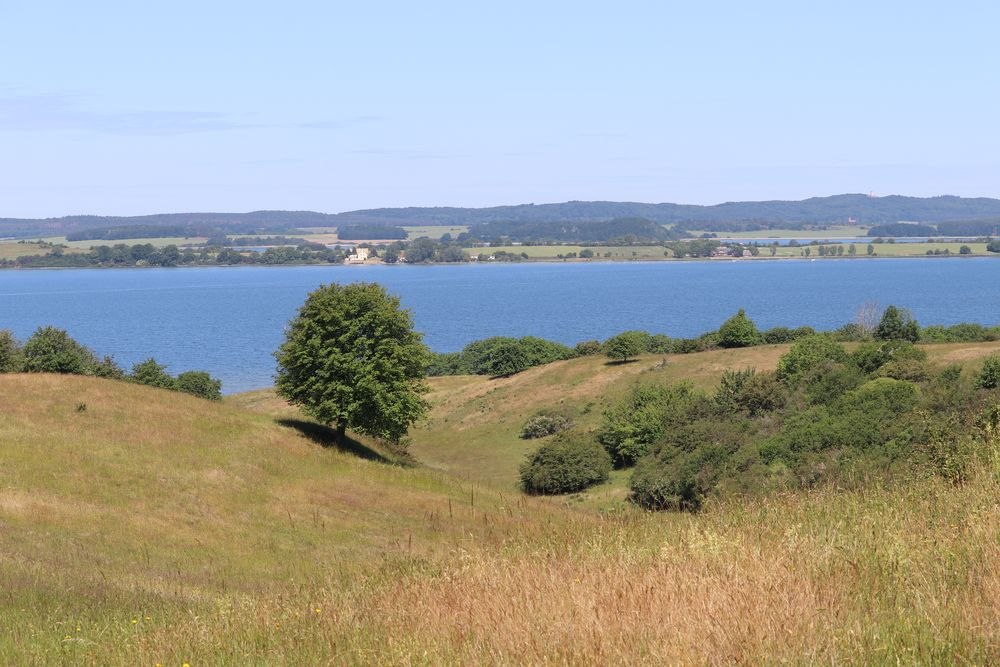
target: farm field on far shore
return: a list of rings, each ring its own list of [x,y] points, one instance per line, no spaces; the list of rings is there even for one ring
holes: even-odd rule
[[[804,238],[808,239],[819,238],[844,238],[865,237],[870,227],[864,226],[831,226],[821,229],[804,230],[800,229],[772,229],[736,232],[709,232],[705,230],[692,230],[688,233],[696,237],[706,233],[714,233],[720,238],[747,239],[759,239]]]

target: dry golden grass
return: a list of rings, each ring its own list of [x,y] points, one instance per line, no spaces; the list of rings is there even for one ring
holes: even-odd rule
[[[646,514],[623,506],[606,514],[466,482],[426,469],[401,468],[321,446],[266,413],[291,414],[272,396],[259,392],[216,403],[144,387],[79,377],[6,375],[0,383],[0,664],[478,664],[992,663],[1000,658],[1000,455],[978,462],[971,480],[959,487],[931,478],[893,487],[716,501],[700,514]],[[604,391],[661,372],[632,365]],[[478,379],[447,378],[434,382],[440,397]],[[691,355],[689,369],[709,373],[718,359]],[[551,386],[542,371],[522,378],[525,388]],[[548,370],[564,382],[573,378],[571,362]],[[599,367],[580,359],[582,385]],[[763,360],[774,351],[745,351]]]

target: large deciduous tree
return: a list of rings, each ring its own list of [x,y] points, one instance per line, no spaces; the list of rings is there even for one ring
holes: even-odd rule
[[[410,313],[400,308],[399,300],[374,283],[357,283],[348,285],[333,284],[322,286],[310,294],[287,329],[286,339],[276,353],[278,365],[276,385],[279,394],[319,421],[335,428],[338,438],[342,440],[348,428],[367,435],[398,442],[413,423],[425,414],[428,406],[421,395],[426,391],[424,372],[429,356],[420,335],[413,331]]]

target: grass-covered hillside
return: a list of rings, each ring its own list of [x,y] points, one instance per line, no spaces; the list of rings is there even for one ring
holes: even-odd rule
[[[518,437],[525,420],[541,409],[560,407],[583,429],[596,428],[604,408],[639,384],[689,379],[696,387],[711,388],[726,368],[772,368],[787,345],[659,357],[612,365],[595,356],[548,364],[505,379],[460,376],[433,379],[430,418],[412,433],[411,461],[367,442],[332,448],[329,430],[307,421],[266,391],[232,397],[221,403],[128,383],[78,376],[0,374],[0,662],[87,664],[297,664],[875,662],[991,663],[1000,659],[1000,477],[995,461],[977,459],[961,485],[930,474],[899,484],[715,499],[696,513],[646,513],[624,502],[626,486],[619,472],[575,502],[523,495],[516,489],[517,467],[534,444]],[[974,370],[999,344],[928,345],[930,363],[958,362]]]

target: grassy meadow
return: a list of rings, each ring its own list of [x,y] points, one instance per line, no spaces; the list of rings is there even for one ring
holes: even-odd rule
[[[5,241],[0,243],[0,259],[11,260],[21,256],[30,256],[43,255],[49,252],[51,248],[45,245],[33,242],[23,243],[19,243],[15,241]]]
[[[802,239],[825,238],[827,239],[865,237],[870,227],[853,225],[830,225],[826,229],[816,230],[794,229],[772,229],[749,231],[727,232],[707,232],[703,230],[693,230],[689,232],[692,236],[699,236],[705,233],[715,233],[721,238],[748,239],[758,240],[791,238]]]
[[[0,627],[0,662],[7,664],[530,664],[842,662],[846,663],[990,663],[1000,659],[1000,453],[978,463],[969,481],[959,487],[931,477],[885,488],[837,489],[713,501],[700,514],[644,513],[623,502],[624,484],[615,479],[578,497],[530,498],[514,488],[515,471],[527,447],[516,435],[525,418],[544,406],[561,405],[585,427],[596,424],[602,408],[634,383],[686,379],[707,387],[728,367],[771,366],[786,347],[770,347],[647,358],[619,366],[594,356],[538,367],[508,379],[451,377],[432,380],[432,415],[414,431],[410,460],[361,440],[337,449],[328,430],[306,420],[268,391],[229,396],[222,404],[142,386],[78,376],[0,375],[0,444]],[[978,366],[1000,343],[926,346],[932,361]]]

